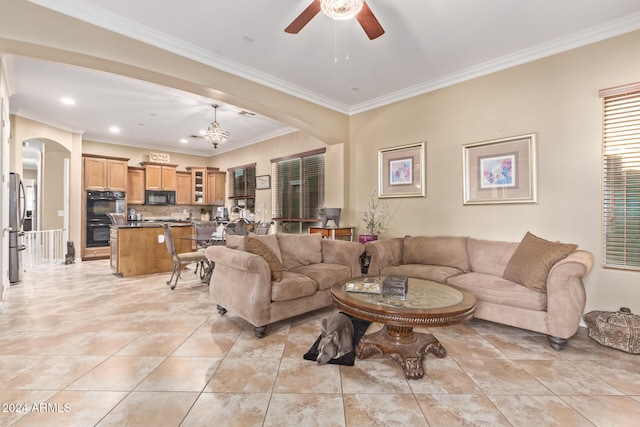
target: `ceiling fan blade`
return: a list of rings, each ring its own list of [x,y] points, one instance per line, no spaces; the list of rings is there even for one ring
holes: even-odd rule
[[[321,10],[320,4],[320,0],[314,0],[298,17],[294,19],[291,23],[284,31],[292,34],[296,34],[305,26],[309,23],[311,19],[317,15]]]
[[[364,2],[362,10],[356,15],[356,18],[371,41],[378,37],[384,34],[385,32],[381,25],[371,10],[366,2]]]

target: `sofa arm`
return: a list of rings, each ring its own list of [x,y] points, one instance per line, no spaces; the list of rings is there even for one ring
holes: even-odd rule
[[[351,242],[340,240],[326,239],[322,239],[322,255],[323,263],[327,263],[344,265],[350,268],[352,277],[359,277],[363,274],[361,272],[360,257],[364,252],[365,248],[363,244],[355,242]]]
[[[549,334],[555,337],[565,339],[570,338],[577,330],[581,321],[586,303],[586,294],[582,278],[590,272],[595,262],[594,257],[589,251],[577,250],[553,266],[547,279],[547,327]]]
[[[209,287],[210,294],[217,304],[247,320],[255,326],[263,326],[270,323],[269,312],[271,301],[271,274],[268,264],[261,256],[250,253],[221,246],[210,246],[205,251],[205,256],[215,264]]]
[[[368,274],[370,276],[375,276],[379,275],[382,269],[389,266],[400,265],[402,260],[403,238],[393,238],[389,239],[370,241],[365,243],[365,252],[371,256]]]

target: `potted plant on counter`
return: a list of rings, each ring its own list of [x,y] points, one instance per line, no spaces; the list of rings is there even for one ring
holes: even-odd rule
[[[368,241],[377,240],[379,233],[384,230],[383,226],[383,222],[387,216],[387,210],[389,205],[388,201],[384,202],[380,202],[376,196],[376,192],[374,191],[368,203],[368,207],[365,211],[362,220],[368,233],[359,235],[359,239],[360,243],[365,243]]]

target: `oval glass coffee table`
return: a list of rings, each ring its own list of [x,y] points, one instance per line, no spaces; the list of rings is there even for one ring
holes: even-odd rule
[[[433,281],[414,278],[408,278],[408,289],[404,298],[389,296],[380,293],[354,292],[346,290],[348,284],[356,282],[376,281],[381,284],[383,278],[359,278],[336,284],[332,289],[332,296],[335,306],[340,310],[355,317],[384,325],[380,331],[363,336],[355,351],[357,357],[363,359],[376,354],[386,354],[399,363],[407,379],[418,379],[424,376],[422,361],[425,353],[429,352],[441,358],[446,356],[446,350],[432,334],[414,332],[413,328],[417,326],[438,327],[462,323],[472,318],[476,307],[476,299],[472,294]]]

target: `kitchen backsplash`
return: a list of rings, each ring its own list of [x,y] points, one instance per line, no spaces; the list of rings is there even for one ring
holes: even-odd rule
[[[128,208],[127,214],[129,214],[131,209],[135,209],[135,214],[141,214],[143,220],[148,219],[172,219],[177,220],[200,219],[202,209],[208,210],[210,212],[215,210],[215,206],[189,206],[181,205],[161,206],[139,205],[129,205]]]

